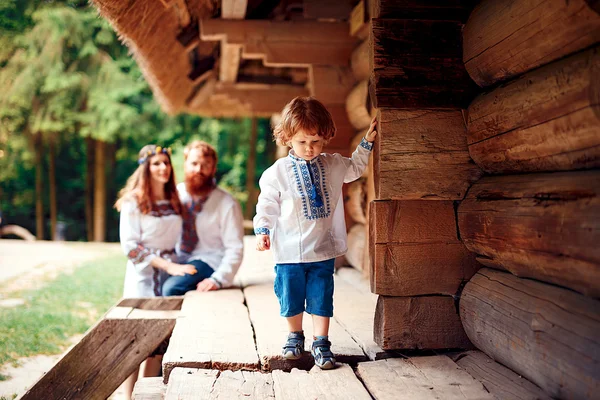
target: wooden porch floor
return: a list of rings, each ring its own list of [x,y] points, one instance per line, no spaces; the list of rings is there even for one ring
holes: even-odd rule
[[[300,360],[291,362],[281,358],[280,352],[287,333],[285,320],[279,316],[277,300],[273,292],[273,262],[269,252],[254,251],[254,237],[247,237],[243,264],[236,278],[239,288],[206,293],[188,293],[185,297],[163,363],[164,377],[139,379],[134,392],[135,399],[352,399],[463,399],[546,398],[538,388],[479,352],[453,353],[452,358],[445,354],[411,357],[383,351],[373,340],[373,322],[377,296],[370,292],[368,283],[357,270],[346,268],[337,271],[335,278],[334,317],[331,322],[330,337],[339,365],[335,370],[323,371],[316,367],[308,351]],[[312,326],[309,316],[305,315],[306,348],[310,350]]]

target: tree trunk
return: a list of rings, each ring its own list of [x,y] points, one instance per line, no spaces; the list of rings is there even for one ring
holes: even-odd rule
[[[94,241],[99,242],[104,242],[106,234],[105,230],[106,218],[106,192],[105,149],[106,143],[98,140],[95,145],[95,169],[94,192]]]
[[[257,151],[256,146],[258,130],[258,121],[256,117],[252,117],[252,121],[249,142],[249,152],[246,169],[246,190],[248,194],[245,211],[245,219],[250,220],[253,216],[256,203],[255,196],[256,189],[255,188],[256,161]]]
[[[86,161],[85,194],[85,212],[86,226],[87,240],[90,242],[94,240],[93,207],[93,200],[94,186],[93,188],[94,176],[94,139],[88,136],[86,139]]]
[[[55,138],[50,137],[48,142],[49,150],[49,168],[48,172],[49,192],[50,217],[51,231],[51,240],[57,240],[56,232],[57,224],[57,209],[56,186],[56,164],[55,160],[56,156],[56,147]]]
[[[39,241],[44,239],[44,218],[43,195],[43,165],[42,167],[43,160],[42,156],[43,144],[41,133],[36,133],[34,136],[34,146],[36,165],[35,188],[36,186],[36,237]]]

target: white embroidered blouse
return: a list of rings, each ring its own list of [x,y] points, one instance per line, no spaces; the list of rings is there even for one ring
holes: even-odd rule
[[[206,263],[215,271],[210,277],[215,280],[223,287],[232,286],[234,277],[240,267],[243,256],[243,216],[240,204],[231,195],[217,186],[207,198],[202,208],[196,217],[195,224],[199,241],[191,255],[184,255],[178,250],[182,263],[194,260],[200,260]],[[186,189],[185,183],[181,182],[177,187],[181,203],[185,205],[191,203],[191,198]]]
[[[343,183],[351,182],[359,178],[367,167],[369,157],[373,144],[363,139],[350,158],[335,154],[322,153],[312,160],[306,161],[298,157],[291,149],[288,156],[278,160],[264,172],[259,181],[261,192],[259,197],[253,222],[256,234],[266,234],[270,235],[274,259],[277,264],[286,263],[315,262],[329,259],[345,254],[347,250],[342,188]]]
[[[168,200],[156,202],[149,214],[142,214],[135,201],[127,201],[123,203],[120,214],[120,238],[121,246],[128,259],[125,277],[123,297],[129,298],[161,296],[160,290],[163,282],[168,276],[165,272],[150,265],[151,260],[158,256],[176,262],[175,246],[181,235],[182,227],[182,217],[176,213]]]

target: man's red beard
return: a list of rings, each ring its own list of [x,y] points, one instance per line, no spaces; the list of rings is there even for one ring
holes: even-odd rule
[[[185,177],[185,182],[186,188],[188,193],[192,195],[198,195],[205,194],[209,189],[213,187],[214,176],[206,176],[196,173],[187,173]]]

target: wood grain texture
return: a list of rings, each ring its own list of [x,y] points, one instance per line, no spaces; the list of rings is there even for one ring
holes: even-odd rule
[[[276,399],[294,400],[317,399],[344,399],[369,400],[372,398],[354,373],[351,367],[345,364],[340,364],[337,368],[328,371],[322,370],[316,366],[311,369],[310,372],[294,369],[289,374],[278,369],[272,372],[273,380],[275,388],[275,395]]]
[[[365,80],[357,83],[347,96],[346,101],[346,110],[348,114],[348,117],[353,126],[357,130],[363,130],[369,128],[372,118],[371,114],[372,108],[369,100],[368,81]]]
[[[139,298],[123,298],[117,303],[116,307],[129,307],[148,310],[180,310],[183,300],[183,296],[172,296],[168,297]]]
[[[115,319],[102,320],[87,332],[85,336],[20,398],[29,400],[77,398],[94,399],[107,399],[119,386],[152,352],[165,339],[169,336],[175,324],[175,319]]]
[[[485,353],[478,351],[469,351],[459,355],[455,361],[457,365],[465,370],[476,379],[483,383],[484,387],[498,400],[550,400],[550,397],[537,386],[523,377],[488,357]]]
[[[135,385],[132,395],[132,400],[163,400],[166,394],[167,386],[163,382],[162,377],[145,377],[138,380]]]
[[[400,349],[434,349],[457,348],[471,348],[471,344],[464,331],[453,298],[449,296],[426,296],[404,297],[378,296],[374,322],[374,340],[383,350]]]
[[[370,97],[375,108],[465,108],[473,98],[476,92],[476,87],[469,77],[462,60],[461,30],[462,26],[461,22],[400,19],[383,19],[373,18],[372,23],[373,57],[373,72],[370,79]]]
[[[353,338],[359,345],[370,360],[375,360],[385,358],[388,356],[385,352],[373,339],[373,324],[377,300],[377,296],[370,292],[368,280],[363,278],[361,272],[351,268],[341,268],[336,271],[336,276],[334,288],[334,318]]]
[[[389,199],[406,200],[462,200],[469,186],[483,175],[483,171],[473,162],[468,153],[465,124],[461,110],[399,110],[385,109],[378,112],[378,135],[375,142],[373,159],[374,163],[374,181],[376,198],[383,200]]]
[[[600,15],[584,0],[483,0],[475,7],[464,28],[463,35],[464,40],[463,55],[465,66],[471,77],[477,84],[483,87],[489,86],[499,81],[503,81],[595,44],[600,40]]]
[[[497,361],[540,386],[550,396],[556,398],[594,398],[600,389],[600,336],[600,303],[596,300],[565,289],[527,279],[522,279],[508,273],[482,268],[465,287],[460,300],[460,314],[465,330],[474,345]]]
[[[312,321],[310,315],[304,314],[303,326],[306,338],[305,345],[305,352],[300,360],[291,361],[282,358],[282,348],[289,333],[285,319],[279,315],[279,304],[273,290],[272,284],[245,287],[244,292],[256,338],[256,346],[260,359],[262,369],[267,371],[279,369],[290,371],[293,367],[308,370],[313,366],[314,362],[309,352],[312,344]],[[366,357],[362,350],[343,327],[333,319],[330,323],[330,330],[329,334],[332,345],[331,349],[338,361],[354,363],[365,360]]]
[[[456,400],[461,399],[494,400],[493,396],[485,389],[483,385],[455,363],[448,356],[431,356],[427,357],[413,357],[409,359],[401,359],[397,358],[359,364],[357,371],[370,393],[378,400],[449,399]]]
[[[183,368],[176,368],[172,373],[166,399],[205,399],[209,400],[224,399],[236,399],[261,400],[275,399],[271,374],[266,374],[253,371],[224,371]]]
[[[351,57],[350,64],[352,72],[356,81],[368,80],[371,74],[372,68],[370,59],[371,55],[371,46],[369,40],[365,40],[358,45],[353,51]]]
[[[185,296],[180,315],[177,320],[167,351],[163,358],[163,371],[165,383],[169,382],[169,377],[172,370],[177,367],[210,368],[221,370],[255,370],[259,368],[259,362],[253,337],[253,332],[248,315],[248,311],[244,303],[244,297],[240,289],[226,289],[209,292],[188,292]]]
[[[467,197],[458,208],[458,218],[461,237],[467,248],[479,255],[478,261],[486,266],[508,270],[517,276],[533,278],[566,287],[594,297],[600,297],[600,198],[600,171],[580,171],[552,173],[489,177],[484,178],[471,187]]]
[[[507,173],[581,169],[600,167],[600,78],[600,48],[596,47],[530,72],[515,80],[475,99],[468,108],[467,133],[470,155],[478,165],[488,173]]]

